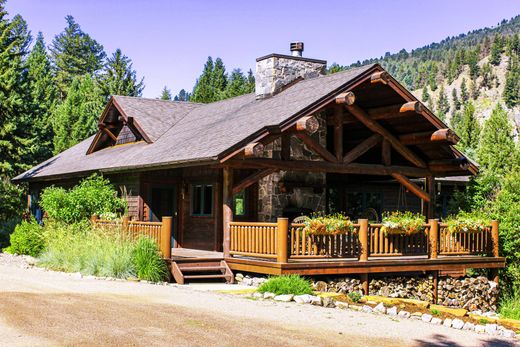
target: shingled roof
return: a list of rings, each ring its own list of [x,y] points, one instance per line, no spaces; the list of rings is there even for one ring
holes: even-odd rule
[[[41,180],[85,174],[95,171],[109,172],[122,171],[139,168],[155,168],[179,166],[196,163],[209,163],[218,160],[222,155],[270,126],[279,125],[303,113],[322,101],[335,95],[363,76],[380,68],[377,64],[365,66],[334,74],[301,81],[267,99],[256,99],[254,93],[208,104],[166,101],[154,99],[114,96],[114,100],[124,113],[134,118],[153,143],[142,142],[108,147],[87,155],[88,150],[94,136],[87,139],[14,178],[13,181],[32,180]]]

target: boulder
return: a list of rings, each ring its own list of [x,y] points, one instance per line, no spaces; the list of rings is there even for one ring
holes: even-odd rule
[[[361,310],[366,313],[372,313],[373,311],[372,307],[371,307],[367,305],[363,305]]]
[[[374,309],[375,312],[385,314],[386,312],[386,308],[383,303],[379,303]]]
[[[426,314],[422,314],[421,319],[422,321],[426,322],[430,322],[432,319],[433,318],[432,315],[428,314],[424,313]]]
[[[390,308],[389,307],[386,311],[386,315],[387,314],[391,316],[397,316],[398,313],[397,308],[398,307],[394,306]]]
[[[442,321],[443,320],[437,317],[433,317],[430,322],[431,324],[440,325],[441,325]]]
[[[277,295],[274,293],[266,292],[263,294],[263,298],[266,299],[272,299]]]
[[[335,307],[342,309],[346,309],[349,308],[349,304],[345,302],[340,301],[336,301],[335,303]]]
[[[498,331],[497,324],[486,324],[485,328],[485,332],[490,335],[498,335]]]
[[[285,302],[289,302],[293,300],[294,295],[292,294],[286,294],[284,295],[278,295],[273,298],[276,301]]]
[[[322,305],[322,298],[318,296],[311,296],[311,302],[309,302],[313,305],[320,306]]]
[[[478,325],[475,325],[475,332],[482,334],[485,333],[485,326],[480,324],[476,324]]]
[[[459,319],[454,319],[451,326],[456,329],[462,329],[464,325],[464,321],[463,321]]]
[[[463,325],[462,330],[473,330],[475,329],[475,325],[473,323],[467,322]]]
[[[411,315],[410,312],[403,310],[401,310],[400,312],[399,310],[398,317],[404,318],[407,319],[405,318],[410,318]]]
[[[452,325],[453,320],[449,318],[447,318],[443,321],[443,325],[447,327],[451,327]]]
[[[303,294],[305,295],[297,295],[293,297],[293,299],[296,303],[303,304],[307,304],[312,302],[312,300],[313,296],[308,294]]]

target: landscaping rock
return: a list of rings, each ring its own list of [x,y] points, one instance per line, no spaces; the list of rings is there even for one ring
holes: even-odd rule
[[[475,325],[475,332],[482,334],[485,333],[485,326],[483,325],[477,324],[479,325]]]
[[[356,311],[360,311],[362,310],[362,306],[351,304],[353,305],[349,305],[349,308]]]
[[[325,307],[329,308],[333,308],[335,307],[334,300],[330,297],[323,297],[322,300],[322,306]]]
[[[415,312],[413,313],[412,313],[410,317],[413,319],[421,320],[422,318],[422,314],[423,316],[422,312]]]
[[[386,315],[387,314],[391,316],[397,316],[398,312],[397,313],[397,308],[398,307],[394,306],[390,308],[389,307],[386,311]]]
[[[404,318],[407,319],[405,318],[410,318],[411,315],[410,312],[403,310],[401,310],[400,312],[399,310],[398,317]]]
[[[235,276],[235,281],[237,282],[241,282],[244,277],[245,276],[241,273],[237,273]]]
[[[263,294],[259,292],[254,292],[252,295],[252,297],[257,298],[264,298],[264,294]]]
[[[443,325],[447,327],[451,327],[452,325],[453,320],[449,318],[447,318],[443,321]]]
[[[363,306],[362,307],[362,311],[368,313],[372,313],[373,311],[372,307],[368,306],[369,305],[365,305]]]
[[[383,303],[379,303],[374,309],[375,312],[385,314],[386,312],[386,308]]]
[[[454,319],[452,322],[452,327],[456,329],[462,329],[464,325],[464,321],[463,321],[459,319]]]
[[[433,318],[432,315],[428,314],[424,313],[426,314],[422,314],[421,319],[422,321],[426,322],[430,322],[432,319]]]
[[[437,325],[441,325],[442,321],[443,320],[437,317],[433,317],[430,322],[432,324]]]
[[[475,330],[475,325],[473,323],[467,322],[463,325],[462,330]]]
[[[268,292],[266,292],[263,294],[263,298],[266,299],[275,299],[273,298],[277,295],[276,294]]]
[[[346,309],[349,308],[349,304],[345,302],[340,301],[336,301],[335,303],[335,307],[342,309]]]
[[[279,295],[274,297],[275,302],[276,301],[285,302],[289,302],[293,300],[294,295],[292,294],[287,294],[283,295]]]
[[[318,296],[311,296],[311,302],[309,302],[313,305],[322,306],[322,298]]]
[[[303,294],[305,295],[297,295],[293,297],[293,300],[298,303],[301,304],[307,304],[312,302],[312,297],[314,296],[307,294]]]
[[[505,337],[510,338],[514,338],[516,337],[516,333],[514,331],[507,329],[505,329],[501,331],[500,334]]]
[[[487,324],[485,327],[485,332],[490,335],[498,335],[498,333],[497,324]]]

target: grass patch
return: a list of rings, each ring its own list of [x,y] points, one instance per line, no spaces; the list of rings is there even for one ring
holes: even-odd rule
[[[354,303],[358,303],[361,300],[362,296],[359,292],[350,292],[349,294],[348,292],[348,296]]]
[[[281,275],[283,276],[271,277],[258,288],[258,292],[262,293],[269,292],[273,293],[277,295],[290,294],[298,295],[309,294],[313,294],[311,283],[304,278],[297,275]]]
[[[515,294],[515,295],[503,298],[500,303],[500,310],[499,308],[500,317],[503,318],[513,319],[520,320],[520,294]]]
[[[438,316],[440,315],[440,311],[436,309],[431,309],[430,311],[432,315]]]

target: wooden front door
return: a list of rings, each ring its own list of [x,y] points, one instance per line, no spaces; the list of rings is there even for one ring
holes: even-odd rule
[[[160,222],[164,216],[169,216],[173,217],[172,234],[172,245],[176,245],[177,214],[177,189],[175,185],[170,185],[166,186],[162,185],[152,186],[150,188],[149,196],[150,206],[149,221],[156,222]]]

